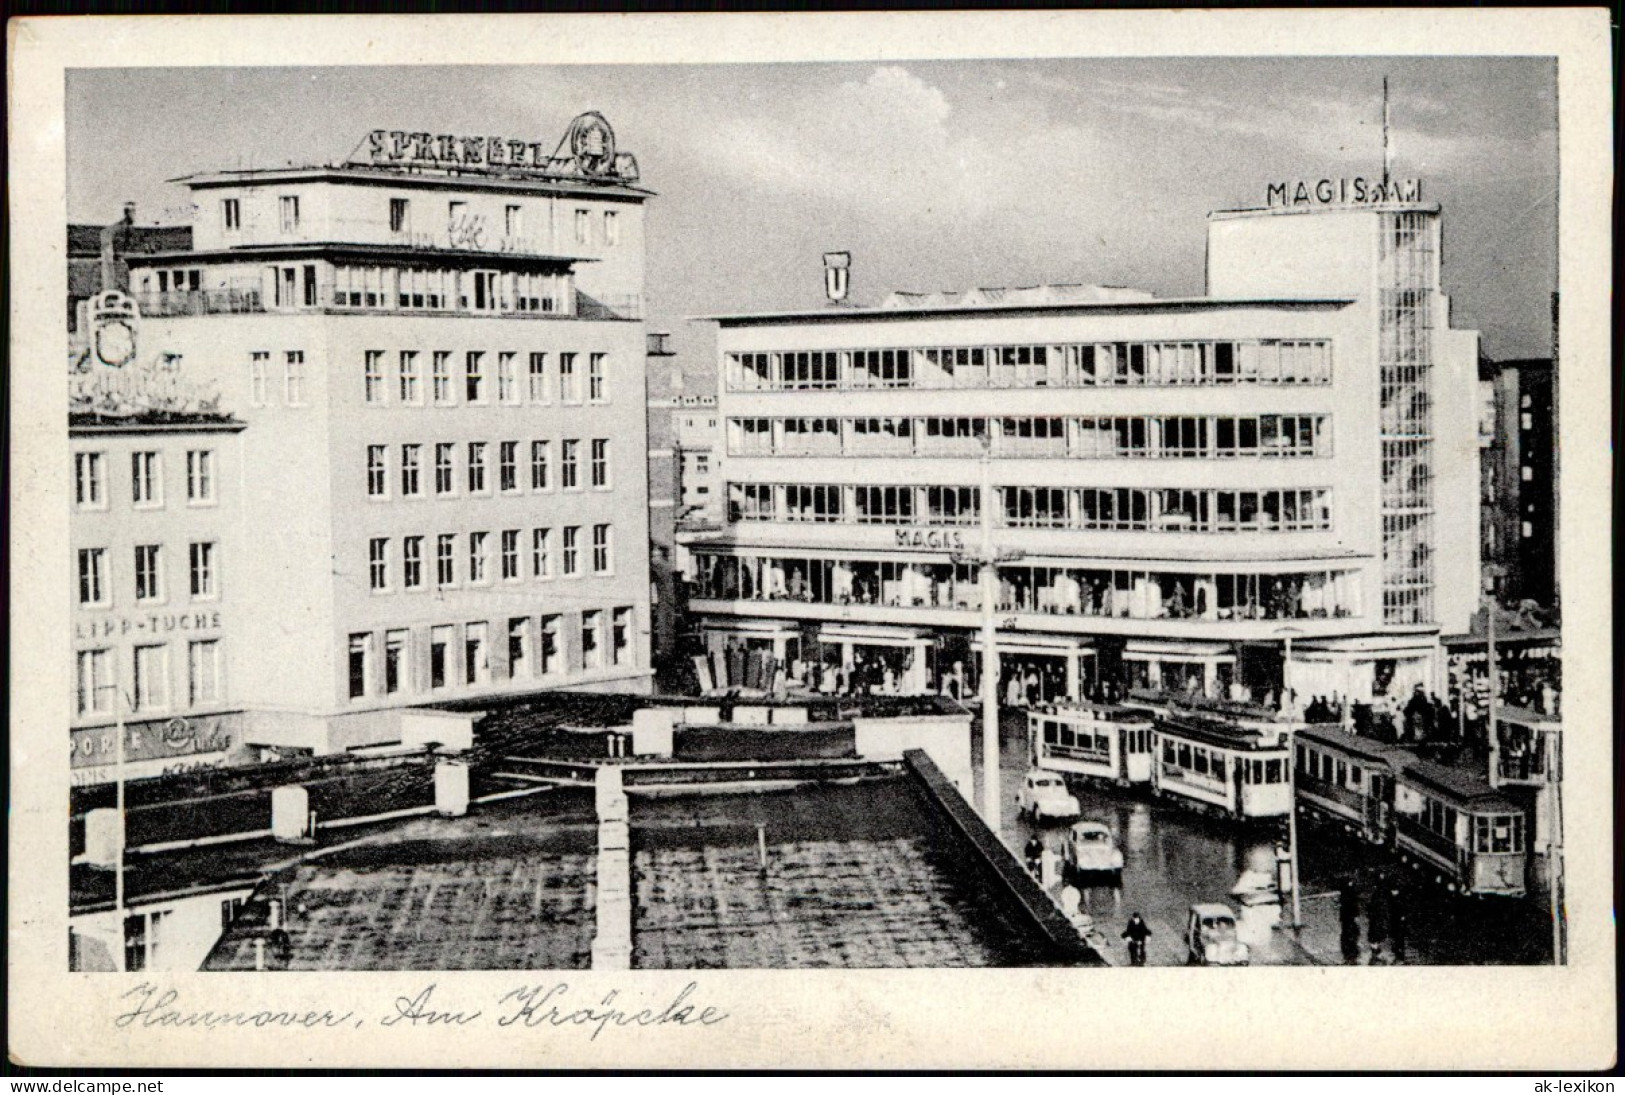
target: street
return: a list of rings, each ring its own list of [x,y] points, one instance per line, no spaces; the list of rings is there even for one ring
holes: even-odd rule
[[[1150,796],[1149,791],[1068,781],[1087,819],[1100,821],[1110,827],[1125,858],[1121,887],[1104,881],[1081,887],[1082,905],[1108,943],[1107,958],[1115,964],[1128,965],[1125,941],[1119,937],[1129,916],[1138,910],[1153,931],[1147,947],[1147,965],[1183,965],[1186,960],[1184,929],[1189,906],[1203,902],[1225,903],[1238,914],[1237,937],[1251,948],[1252,965],[1341,965],[1339,891],[1347,878],[1358,878],[1363,897],[1373,870],[1386,864],[1380,853],[1352,846],[1343,837],[1312,826],[1300,826],[1303,928],[1295,932],[1285,925],[1292,912],[1273,903],[1243,906],[1230,892],[1244,871],[1274,872],[1274,848],[1286,826],[1246,828],[1196,814]],[[1403,876],[1408,964],[1542,964],[1550,961],[1550,923],[1538,901],[1457,898]],[[1016,796],[1028,767],[1026,713],[1007,709],[1001,716],[1000,835],[1018,857],[1036,828],[1017,816]],[[1036,829],[1057,855],[1068,825],[1052,821]],[[973,757],[980,759],[980,727],[973,729]],[[1360,963],[1369,962],[1369,948],[1362,948]],[[1364,942],[1366,918],[1362,906],[1360,917]]]

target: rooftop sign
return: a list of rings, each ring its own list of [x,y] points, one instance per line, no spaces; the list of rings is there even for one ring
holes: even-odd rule
[[[493,136],[469,136],[379,129],[371,131],[349,160],[373,165],[470,173],[538,175],[553,178],[571,178],[632,183],[639,177],[634,156],[616,150],[613,130],[600,113],[590,111],[575,118],[567,134],[550,152],[547,144]]]
[[[1304,180],[1268,184],[1265,204],[1269,208],[1287,208],[1321,205],[1358,205],[1420,202],[1422,192],[1420,179],[1373,179],[1355,177],[1334,179]]]

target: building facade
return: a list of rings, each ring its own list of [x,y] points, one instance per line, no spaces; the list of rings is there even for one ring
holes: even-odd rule
[[[233,689],[251,745],[322,752],[397,739],[399,710],[413,704],[552,688],[647,689],[649,674],[649,572],[643,322],[644,190],[604,119],[592,113],[578,117],[560,148],[500,139],[375,132],[361,143],[361,159],[321,167],[223,172],[186,177],[197,211],[191,250],[129,256],[131,290],[141,311],[144,343],[200,367],[219,388],[221,404],[245,422],[238,472],[242,525],[235,607],[250,644],[233,666]]]
[[[1499,569],[1498,592],[1503,601],[1514,604],[1528,600],[1548,610],[1558,607],[1559,590],[1557,559],[1559,489],[1557,464],[1558,444],[1557,406],[1554,362],[1548,359],[1521,359],[1483,364],[1491,431],[1483,455],[1483,562]]]
[[[1297,697],[1399,695],[1435,680],[1439,632],[1462,630],[1475,605],[1477,574],[1447,561],[1477,556],[1476,333],[1449,328],[1449,301],[1439,289],[1439,208],[1414,201],[1304,207],[1287,194],[1267,208],[1212,214],[1208,228],[1207,295],[1183,300],[1081,285],[947,294],[895,294],[877,308],[718,317],[725,531],[693,548],[694,607],[713,653],[762,649],[810,686],[961,692],[977,686],[982,559],[993,558],[1001,696],[1026,701],[1127,686],[1197,689],[1215,695],[1278,695],[1287,676]]]
[[[680,398],[673,413],[673,419],[680,489],[680,521],[691,527],[715,526],[722,518],[721,486],[718,477],[718,442],[721,435],[716,397],[712,395],[689,395]]]

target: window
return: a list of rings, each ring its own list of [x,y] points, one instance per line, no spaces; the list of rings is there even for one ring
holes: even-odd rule
[[[421,495],[421,444],[414,443],[401,445],[401,493],[403,497],[416,497]]]
[[[349,698],[356,699],[367,697],[370,690],[372,648],[372,635],[368,633],[354,633],[349,636],[348,657]]]
[[[617,246],[620,240],[620,227],[618,215],[615,211],[606,211],[603,215],[603,231],[605,244],[609,246]]]
[[[559,644],[561,621],[559,615],[547,615],[542,617],[539,631],[540,639],[540,649],[539,670],[541,675],[551,675],[560,671],[562,667]]]
[[[374,538],[369,540],[369,586],[372,591],[384,591],[389,588],[388,577],[388,548],[389,542],[387,538]]]
[[[455,534],[440,534],[437,538],[437,586],[448,587],[455,583]]]
[[[603,663],[601,628],[602,624],[602,612],[597,610],[582,612],[581,623],[581,645],[582,665],[584,669],[592,669],[601,667]]]
[[[528,634],[529,624],[529,617],[513,617],[508,620],[508,643],[507,652],[508,674],[511,679],[526,675],[534,675],[534,667],[530,665]]]
[[[559,376],[560,398],[563,403],[580,403],[579,379],[576,369],[577,354],[572,353],[561,353],[559,357]]]
[[[100,606],[108,604],[107,557],[106,548],[88,548],[77,551],[79,588],[79,605]]]
[[[134,647],[134,710],[138,712],[160,711],[168,708],[168,646],[154,645]]]
[[[135,593],[137,602],[154,602],[161,601],[163,596],[160,545],[137,545],[134,550],[135,568]]]
[[[519,402],[517,382],[516,361],[517,354],[510,352],[500,352],[498,356],[498,383],[497,398],[499,402],[506,404],[514,404]]]
[[[467,684],[482,684],[489,681],[489,662],[487,644],[487,625],[483,622],[470,622],[465,627],[464,655],[465,679]]]
[[[613,615],[611,657],[612,664],[617,666],[629,664],[631,657],[631,631],[633,619],[633,610],[629,606],[615,609]]]
[[[588,401],[594,403],[602,403],[607,401],[606,388],[606,355],[601,353],[594,353],[589,356],[588,383]]]
[[[450,659],[452,636],[452,628],[448,626],[436,626],[430,630],[430,690],[444,689],[447,685],[450,673]]]
[[[543,491],[551,489],[549,469],[550,461],[550,441],[533,441],[531,445],[531,489],[535,491]]]
[[[586,244],[590,242],[591,227],[590,222],[590,212],[585,209],[576,209],[574,219],[575,242],[579,244]]]
[[[415,405],[421,403],[421,379],[418,353],[414,351],[401,351],[398,360],[398,394],[400,402],[407,405]]]
[[[124,924],[125,971],[136,972],[158,965],[163,924],[168,921],[172,913],[168,911],[156,911],[149,914],[137,914],[125,917]]]
[[[221,701],[222,696],[219,661],[219,641],[210,639],[190,642],[188,646],[188,670],[189,706],[196,707]]]
[[[403,539],[403,589],[417,589],[422,587],[422,558],[423,536],[410,536]]]
[[[81,452],[74,455],[75,471],[76,505],[82,509],[105,509],[107,502],[104,481],[104,455],[99,452]]]
[[[268,382],[269,352],[263,351],[250,352],[251,405],[264,407],[268,402]]]
[[[467,475],[468,489],[470,493],[480,493],[487,490],[487,444],[483,442],[469,442],[467,449]]]
[[[372,404],[383,404],[385,397],[383,366],[384,352],[379,350],[367,350],[365,354],[365,377],[364,392],[365,402]]]
[[[505,205],[504,214],[504,225],[505,235],[510,238],[522,235],[523,228],[522,207],[516,204]]]
[[[467,208],[467,201],[451,200],[448,204],[448,222],[454,231],[462,225],[466,216]]]
[[[448,495],[454,493],[455,488],[453,462],[454,443],[437,443],[435,447],[435,492],[439,495]]]
[[[132,456],[132,500],[135,506],[145,508],[159,507],[163,504],[161,458],[158,452],[134,452]]]
[[[546,353],[532,352],[529,356],[528,381],[528,400],[533,403],[545,403],[549,402],[546,384]]]
[[[471,351],[466,354],[465,363],[465,400],[470,403],[479,403],[484,401],[484,352]]]
[[[369,497],[387,497],[387,465],[386,448],[382,445],[368,445],[367,450],[367,492]]]
[[[192,542],[189,547],[190,596],[196,600],[208,600],[218,596],[216,561],[216,544],[212,542]]]
[[[519,554],[519,530],[505,530],[501,532],[500,547],[500,561],[501,579],[506,580],[518,580],[521,576]]]
[[[579,463],[579,440],[564,440],[561,447],[561,485],[563,489],[568,490],[579,489],[578,467]]]
[[[592,563],[594,573],[606,574],[611,572],[611,550],[610,546],[611,534],[610,526],[606,524],[593,525],[592,544]]]
[[[518,490],[517,466],[518,441],[504,441],[499,444],[499,489],[504,492],[512,492]]]
[[[305,354],[301,351],[288,351],[285,357],[285,402],[290,406],[302,406],[305,398]]]
[[[389,203],[389,225],[391,233],[402,233],[410,230],[410,220],[409,215],[410,209],[409,200],[402,198],[390,198]]]
[[[538,579],[547,580],[553,577],[552,545],[549,528],[535,528],[533,532],[532,542],[533,576]]]
[[[571,526],[563,529],[563,574],[567,577],[579,576],[579,527]]]
[[[240,200],[235,198],[222,199],[221,205],[223,230],[227,232],[235,232],[241,228],[241,213]]]
[[[432,372],[433,401],[438,404],[451,404],[453,400],[450,371],[451,353],[446,351],[435,351],[433,355]]]
[[[469,583],[474,584],[481,584],[489,581],[489,534],[483,530],[469,533]]]
[[[111,651],[104,649],[80,651],[76,654],[77,672],[77,712],[79,716],[106,714],[113,710],[116,689],[111,672]]]
[[[407,690],[410,668],[408,659],[409,641],[409,632],[404,630],[392,630],[385,633],[384,688],[385,695],[393,695]]]
[[[591,483],[594,488],[607,488],[609,484],[609,439],[592,439],[590,449],[590,471]]]
[[[215,501],[214,488],[214,455],[212,450],[189,450],[187,454],[188,500],[192,504],[210,504]]]
[[[295,195],[284,195],[279,198],[280,220],[281,232],[286,233],[293,233],[299,226],[299,197]]]

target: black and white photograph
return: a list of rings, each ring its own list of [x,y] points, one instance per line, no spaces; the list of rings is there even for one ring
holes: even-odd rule
[[[1007,1030],[1046,1020],[1037,984],[1153,1022],[1151,996],[1234,992],[1346,999],[1355,1026],[1380,1025],[1387,998],[1429,1015],[1428,984],[1501,1016],[1522,986],[1611,966],[1607,559],[1575,555],[1575,525],[1605,536],[1607,375],[1606,280],[1568,281],[1567,234],[1606,236],[1608,220],[1574,225],[1560,50],[1495,48],[1236,51],[1080,50],[768,52],[559,56],[565,42],[395,63],[308,45],[325,19],[268,20],[265,52],[162,54],[149,20],[134,64],[80,43],[60,61],[57,203],[34,212],[54,266],[28,294],[38,423],[14,433],[13,495],[60,528],[12,561],[46,584],[48,615],[11,618],[44,676],[16,753],[43,806],[24,859],[53,883],[30,908],[49,947],[28,960],[106,1015],[66,1055],[90,1060],[104,1036],[158,1055],[162,1029],[258,1026],[252,1014],[354,1015],[357,1064],[377,1037],[489,1038],[496,1024],[585,1030],[570,1047],[645,1036],[767,1047],[793,1019],[760,1025],[741,983],[818,995],[832,1024],[842,985],[903,968],[993,987]],[[1055,1031],[1017,1048],[980,1033],[944,1060],[1086,1067],[1126,1060]],[[1250,1046],[1234,1060],[1314,1060],[1312,1046]],[[536,21],[564,38],[605,23]]]

